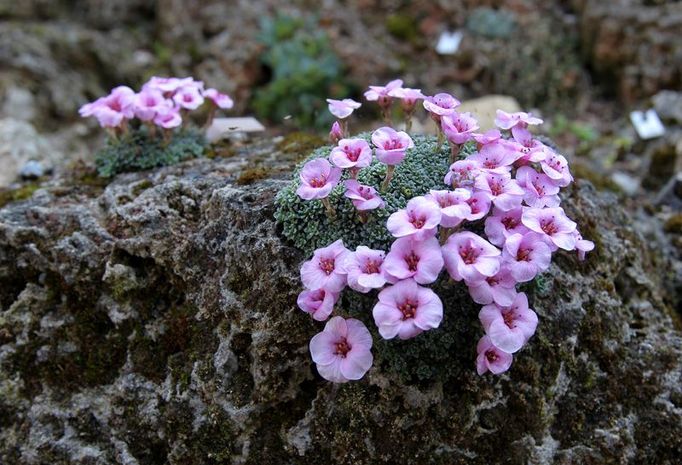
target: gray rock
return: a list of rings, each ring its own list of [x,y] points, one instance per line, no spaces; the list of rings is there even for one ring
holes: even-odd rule
[[[290,175],[286,168],[293,157],[263,145],[255,149],[273,177],[247,185],[235,184],[245,166],[232,159],[199,159],[151,172],[121,175],[101,191],[54,181],[30,199],[0,208],[0,462],[16,464],[190,464],[447,463],[490,464],[676,463],[682,451],[682,335],[673,322],[675,296],[667,292],[669,265],[654,240],[640,236],[614,195],[599,192],[580,180],[564,199],[565,209],[598,248],[583,264],[561,252],[548,272],[527,290],[541,322],[537,333],[504,376],[476,376],[474,365],[478,310],[459,283],[443,287],[446,314],[443,327],[406,342],[374,340],[375,364],[364,380],[335,387],[319,378],[309,358],[307,342],[321,327],[296,308],[302,254],[281,238],[273,218],[273,198]],[[343,312],[351,302],[344,296],[337,311]],[[370,298],[362,318],[369,321]]]
[[[41,177],[45,175],[47,171],[41,162],[34,160],[30,160],[22,166],[19,172],[20,176],[25,179],[36,179]]]
[[[682,92],[678,92],[670,90],[663,90],[652,97],[654,107],[661,119],[665,122],[680,125],[682,125]]]
[[[61,154],[51,148],[46,139],[37,133],[35,129],[30,123],[9,118],[0,119],[0,163],[2,163],[2,170],[0,170],[0,187],[6,186],[12,183],[24,170],[29,165],[26,174],[35,175],[38,162],[43,168],[43,174],[45,170],[44,165],[53,165],[55,160],[61,159]]]

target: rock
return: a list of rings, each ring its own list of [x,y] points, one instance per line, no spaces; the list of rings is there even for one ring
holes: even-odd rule
[[[599,192],[580,180],[563,200],[566,210],[598,248],[584,263],[560,253],[549,271],[527,289],[540,319],[539,331],[517,357],[510,372],[498,377],[476,375],[474,365],[478,310],[458,283],[445,286],[445,324],[439,329],[406,342],[374,340],[375,365],[364,380],[335,387],[322,380],[310,362],[307,341],[322,327],[296,308],[302,254],[283,240],[273,219],[273,198],[290,176],[291,161],[302,154],[281,153],[266,141],[257,146],[239,148],[228,158],[198,159],[154,171],[121,175],[104,188],[88,188],[65,178],[52,181],[26,200],[0,208],[0,462],[16,464],[198,464],[217,463],[266,464],[486,463],[676,463],[682,451],[682,334],[673,322],[675,296],[667,293],[667,263],[653,239],[641,237],[614,195]],[[271,177],[243,185],[234,184],[250,163],[266,168]]]
[[[494,120],[496,116],[496,111],[499,109],[509,112],[517,112],[522,110],[518,102],[513,97],[501,95],[488,95],[479,98],[463,101],[458,110],[461,112],[470,112],[474,114],[478,120],[482,131],[495,128]]]
[[[51,148],[46,139],[39,135],[31,124],[23,121],[6,118],[0,120],[0,158],[3,168],[0,172],[0,188],[12,183],[29,162],[33,161],[34,165],[31,169],[35,168],[35,163],[41,163],[44,172],[46,164],[52,166],[55,160],[59,159],[61,155]]]
[[[654,107],[659,116],[664,122],[678,125],[682,125],[682,92],[677,92],[669,90],[663,90],[652,97]]]
[[[33,160],[29,160],[20,170],[19,175],[24,179],[37,179],[45,175],[46,171],[45,167],[43,166],[41,162]]]

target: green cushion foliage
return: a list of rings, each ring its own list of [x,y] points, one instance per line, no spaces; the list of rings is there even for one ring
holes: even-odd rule
[[[108,138],[106,144],[96,155],[96,164],[99,175],[106,178],[112,177],[119,173],[144,170],[173,164],[203,155],[207,142],[204,137],[197,129],[181,129],[174,132],[167,144],[159,134],[152,138],[146,128],[146,127],[130,130],[129,133],[117,139]]]
[[[348,179],[348,173],[343,174],[342,180],[329,196],[329,201],[336,211],[336,217],[330,220],[320,200],[305,201],[298,197],[296,190],[300,183],[299,172],[306,162],[315,158],[328,157],[333,146],[320,147],[296,168],[292,182],[279,193],[276,200],[277,209],[275,217],[283,225],[283,234],[307,254],[311,254],[317,248],[326,246],[340,238],[349,249],[354,249],[359,245],[365,245],[372,248],[387,250],[394,240],[386,228],[386,219],[394,212],[405,207],[408,200],[414,197],[428,193],[431,189],[440,190],[449,188],[442,182],[449,166],[450,149],[447,142],[436,152],[437,139],[433,136],[412,136],[416,146],[409,150],[403,162],[397,166],[387,191],[379,193],[386,203],[386,208],[368,212],[368,222],[362,223],[359,215],[351,201],[344,196],[343,180]],[[360,171],[357,179],[361,184],[374,186],[378,191],[386,173],[386,165],[374,159],[370,166]],[[461,157],[474,150],[474,145],[466,144],[461,151]],[[357,136],[370,141],[370,133],[364,133]]]

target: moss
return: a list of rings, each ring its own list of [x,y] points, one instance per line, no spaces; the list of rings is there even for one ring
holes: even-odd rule
[[[277,145],[277,149],[286,154],[298,154],[300,159],[318,147],[325,144],[326,140],[318,135],[301,132],[293,132],[284,137]]]
[[[588,180],[597,188],[603,190],[608,190],[617,193],[622,193],[622,190],[619,185],[614,182],[610,177],[600,174],[591,169],[583,163],[577,162],[571,166],[571,171],[575,178],[580,178]]]
[[[138,196],[143,192],[148,189],[152,187],[154,185],[152,181],[148,179],[145,179],[135,184],[132,188],[132,194],[137,197]]]
[[[25,200],[31,197],[35,191],[40,188],[40,183],[30,183],[15,189],[4,189],[0,190],[0,207],[4,206],[11,202]]]
[[[674,145],[661,145],[651,154],[651,158],[647,174],[642,181],[642,186],[648,189],[657,189],[669,179],[674,170],[677,156]]]
[[[414,42],[419,37],[419,33],[417,23],[413,16],[405,14],[396,13],[389,15],[386,19],[386,29],[391,35],[399,39],[409,42]]]
[[[235,182],[238,185],[248,185],[253,183],[259,180],[264,179],[268,177],[269,170],[261,166],[256,167],[248,168],[242,171],[239,176]]]
[[[664,229],[666,232],[676,234],[682,234],[682,214],[674,214],[665,222]]]

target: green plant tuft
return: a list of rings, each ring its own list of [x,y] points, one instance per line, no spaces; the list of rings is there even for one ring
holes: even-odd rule
[[[276,200],[277,210],[274,216],[283,227],[284,236],[293,242],[295,246],[310,254],[317,248],[326,246],[341,237],[346,247],[353,249],[360,244],[373,248],[388,250],[393,240],[385,225],[390,214],[406,206],[407,201],[413,197],[425,194],[434,189],[439,190],[449,188],[442,182],[449,166],[450,149],[446,142],[436,153],[436,138],[432,136],[413,136],[415,147],[409,150],[405,159],[396,169],[387,192],[379,193],[386,203],[386,208],[370,211],[367,223],[362,223],[356,210],[351,201],[343,196],[344,190],[343,181],[349,177],[346,173],[329,197],[330,202],[336,211],[336,218],[329,219],[320,200],[306,201],[299,198],[296,191],[300,183],[298,175],[303,165],[309,160],[329,156],[332,146],[325,146],[317,149],[296,168],[294,175],[294,180],[278,193]],[[362,184],[374,186],[378,191],[386,172],[386,165],[375,159],[371,165],[358,173],[358,181]],[[461,149],[461,156],[465,156],[474,149],[470,144]],[[370,133],[363,133],[357,136],[369,141]]]
[[[172,165],[181,161],[202,156],[208,143],[199,131],[191,129],[184,129],[174,132],[167,144],[161,136],[151,137],[145,128],[132,130],[119,139],[108,138],[105,146],[96,155],[96,163],[98,174],[106,178],[112,177],[119,173],[144,170],[164,166]]]

